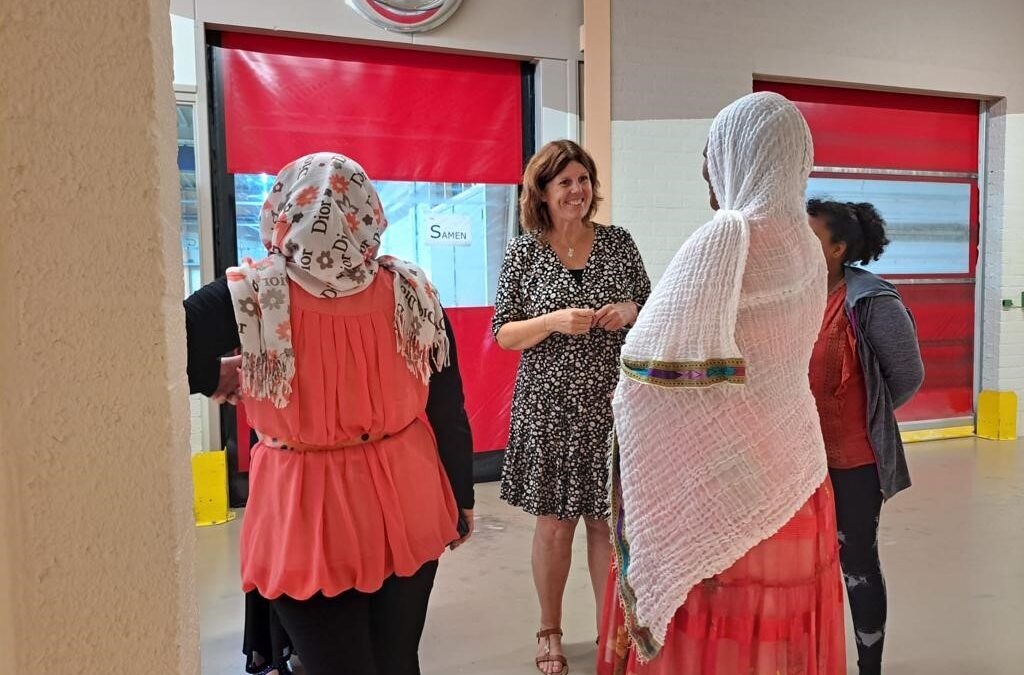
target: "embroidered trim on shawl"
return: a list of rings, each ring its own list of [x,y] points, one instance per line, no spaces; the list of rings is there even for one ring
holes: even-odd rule
[[[620,361],[622,372],[629,378],[643,383],[672,388],[679,387],[703,387],[725,382],[733,384],[744,384],[746,380],[746,365],[744,359],[711,359],[700,361],[666,362],[660,361],[641,361],[624,358]]]
[[[644,662],[654,658],[659,652],[662,646],[654,637],[648,627],[638,626],[636,622],[636,596],[627,579],[630,546],[624,532],[624,510],[622,499],[619,460],[619,449],[616,432],[613,427],[611,435],[610,470],[610,504],[613,546],[619,598],[623,608],[626,628],[630,637],[637,648],[640,660]]]

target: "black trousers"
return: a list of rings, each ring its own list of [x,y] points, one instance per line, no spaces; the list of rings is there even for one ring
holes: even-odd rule
[[[292,645],[269,601],[261,596],[258,591],[253,590],[245,593],[245,617],[243,647],[243,653],[247,656],[246,673],[257,673],[267,665],[276,665],[281,670],[291,655]]]
[[[858,665],[861,675],[880,675],[887,610],[887,595],[878,552],[878,529],[882,497],[877,469],[873,464],[852,469],[830,469],[836,504],[840,560],[852,615],[858,653]]]
[[[424,625],[429,598],[437,569],[437,560],[425,564],[411,577],[391,576],[377,592],[367,593],[351,590],[334,597],[316,594],[304,602],[283,596],[271,602],[309,675],[419,675],[418,648]]]

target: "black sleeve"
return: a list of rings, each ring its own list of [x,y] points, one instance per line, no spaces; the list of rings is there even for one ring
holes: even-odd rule
[[[226,280],[222,277],[202,287],[184,301],[188,358],[187,369],[190,393],[200,393],[209,396],[217,389],[220,375],[220,357],[240,347],[236,321]]]
[[[426,414],[436,436],[441,460],[450,481],[458,506],[463,509],[474,508],[473,455],[472,438],[465,405],[461,374],[459,370],[456,345],[450,322],[445,316],[445,327],[450,347],[450,363],[440,371],[433,374],[430,379]]]

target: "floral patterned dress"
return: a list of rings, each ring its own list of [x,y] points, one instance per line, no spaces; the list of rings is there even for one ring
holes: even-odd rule
[[[572,336],[555,332],[536,346],[523,351],[516,382],[511,419],[511,433],[505,455],[500,498],[534,515],[552,515],[565,520],[578,517],[603,518],[608,517],[607,460],[612,419],[611,398],[618,380],[620,351],[628,329],[609,332],[595,326],[587,334]],[[578,282],[543,238],[532,233],[519,236],[508,245],[498,286],[493,330],[495,334],[505,323],[526,320],[569,307],[598,309],[608,304],[630,301],[642,305],[651,291],[650,281],[634,241],[624,228],[596,225],[592,252]]]

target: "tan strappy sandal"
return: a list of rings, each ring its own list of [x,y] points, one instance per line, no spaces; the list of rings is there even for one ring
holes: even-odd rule
[[[566,657],[563,655],[552,655],[550,652],[550,637],[554,635],[561,637],[564,634],[560,628],[541,629],[536,635],[539,644],[540,640],[547,639],[547,643],[545,647],[545,655],[536,657],[535,663],[538,670],[546,675],[568,675],[569,669]],[[561,665],[561,670],[549,672],[543,668],[543,665],[548,663],[557,663]]]

